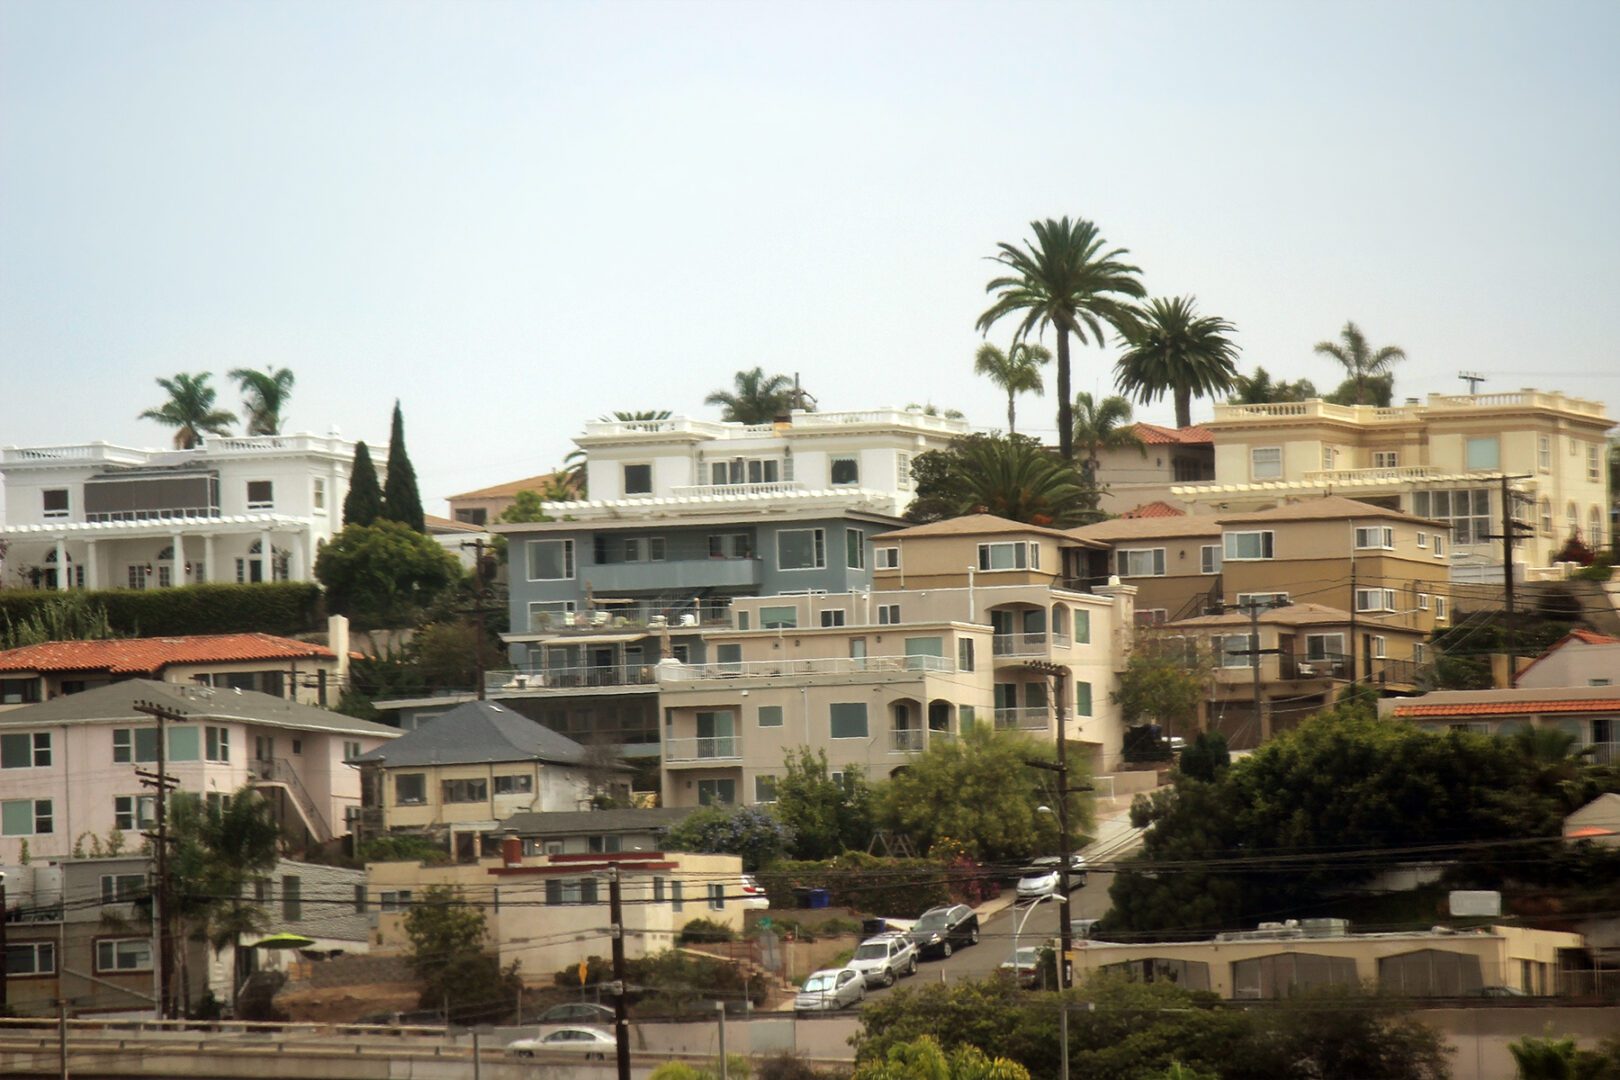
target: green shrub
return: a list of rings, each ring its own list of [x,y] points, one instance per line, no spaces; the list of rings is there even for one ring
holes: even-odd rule
[[[704,918],[699,918],[686,922],[679,933],[679,943],[684,944],[692,944],[733,941],[736,936],[731,928],[723,924]]]
[[[116,636],[139,637],[256,632],[279,635],[305,634],[322,628],[324,619],[319,588],[312,583],[277,582],[253,584],[205,584],[146,590],[98,590],[84,594],[89,602],[105,609],[107,623]],[[55,593],[41,590],[7,590],[0,593],[0,624],[39,618],[41,610],[51,604]]]
[[[362,865],[367,862],[415,861],[430,865],[440,865],[450,862],[450,854],[443,844],[422,836],[392,834],[379,836],[362,843],[357,853],[358,860]]]
[[[811,862],[780,861],[756,876],[768,894],[771,908],[791,909],[797,907],[796,889],[827,888],[831,906],[904,918],[918,916],[930,908],[947,902],[950,898],[945,865],[938,860],[887,858],[848,852],[834,859]]]

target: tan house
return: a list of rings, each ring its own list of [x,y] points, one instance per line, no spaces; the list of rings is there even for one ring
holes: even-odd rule
[[[1207,428],[1197,425],[1179,429],[1141,422],[1132,426],[1143,447],[1098,451],[1097,479],[1106,486],[1099,507],[1106,512],[1118,514],[1140,503],[1171,499],[1173,486],[1213,481],[1216,477],[1213,437]]]
[[[1620,680],[1620,639],[1582,629],[1575,629],[1557,642],[1519,672],[1516,685],[1522,688],[1540,688],[1586,686],[1611,686]]]
[[[1591,760],[1600,763],[1620,762],[1620,692],[1610,685],[1567,687],[1537,687],[1475,691],[1438,691],[1411,698],[1390,699],[1380,702],[1380,715],[1407,720],[1431,729],[1472,731],[1484,734],[1505,735],[1531,727],[1556,729],[1571,735],[1577,747],[1590,752]]]
[[[591,957],[607,957],[611,950],[608,873],[616,869],[621,879],[625,951],[628,959],[673,948],[680,929],[694,919],[708,919],[740,932],[743,927],[742,863],[739,856],[650,851],[597,854],[536,856],[522,855],[520,851],[461,865],[431,866],[415,862],[368,863],[365,903],[375,915],[374,953],[405,952],[410,946],[403,927],[407,913],[435,885],[456,890],[463,900],[483,910],[488,938],[504,967],[516,962],[520,977],[532,985],[552,986],[553,974]]]
[[[1175,498],[1206,508],[1261,509],[1295,495],[1338,493],[1450,524],[1454,542],[1449,565],[1458,580],[1495,580],[1501,577],[1501,545],[1489,538],[1502,532],[1501,479],[1506,476],[1515,500],[1514,514],[1533,528],[1515,554],[1515,564],[1544,568],[1572,535],[1595,547],[1608,539],[1608,477],[1605,436],[1612,423],[1602,403],[1529,388],[1518,392],[1463,395],[1434,394],[1393,407],[1335,405],[1315,398],[1305,402],[1214,406],[1214,419],[1206,425],[1215,440],[1215,481],[1173,487]]]
[[[1561,971],[1588,967],[1582,935],[1509,926],[1492,926],[1478,929],[1352,934],[1343,919],[1311,919],[1263,925],[1256,931],[1226,933],[1209,940],[1126,943],[1079,942],[1073,954],[1076,973],[1119,973],[1143,981],[1172,981],[1188,989],[1211,991],[1226,1000],[1260,1000],[1282,998],[1318,988],[1375,985],[1383,992],[1403,997],[1467,997],[1495,986],[1533,996],[1549,996],[1567,992],[1560,982]]]
[[[1166,517],[1117,518],[1068,531],[1073,538],[1108,547],[1103,556],[1088,556],[1095,577],[1110,574],[1136,589],[1136,620],[1139,625],[1157,625],[1205,612],[1220,599],[1222,528],[1217,518],[1209,513]]]
[[[538,494],[570,484],[565,474],[554,472],[503,483],[450,496],[446,499],[451,510],[451,522],[480,527],[496,522],[500,516],[514,501],[520,491],[532,491]]]

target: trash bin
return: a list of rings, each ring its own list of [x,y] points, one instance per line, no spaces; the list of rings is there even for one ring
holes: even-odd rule
[[[807,888],[796,888],[793,890],[794,896],[795,906],[799,908],[809,908],[813,906],[811,896],[812,890]]]
[[[808,890],[808,907],[814,909],[824,909],[830,907],[830,895],[828,890],[824,888],[813,888]]]
[[[868,918],[862,920],[862,937],[870,937],[887,932],[887,921],[882,918]]]

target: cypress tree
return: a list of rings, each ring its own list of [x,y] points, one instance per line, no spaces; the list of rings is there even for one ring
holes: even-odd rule
[[[425,532],[424,516],[414,468],[406,451],[402,411],[396,398],[391,431],[381,516],[401,523],[418,532]]]
[[[374,523],[381,513],[383,496],[368,448],[363,440],[356,445],[348,492],[343,503],[343,524],[368,526]]]

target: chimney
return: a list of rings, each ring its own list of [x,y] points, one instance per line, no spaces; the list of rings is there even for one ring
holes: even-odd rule
[[[523,842],[514,832],[508,831],[503,837],[501,843],[502,864],[507,868],[521,867],[523,860]]]
[[[333,614],[328,618],[328,647],[337,656],[336,679],[339,686],[347,686],[350,660],[350,622],[345,616]]]

